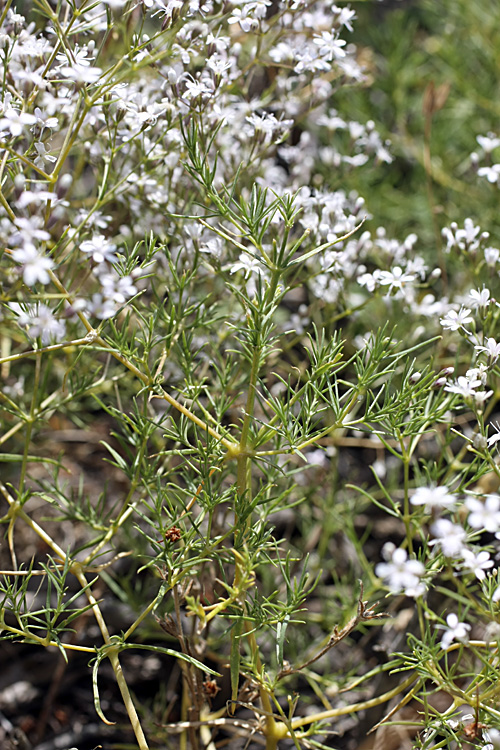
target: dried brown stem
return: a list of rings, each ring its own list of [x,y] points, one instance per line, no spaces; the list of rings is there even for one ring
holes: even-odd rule
[[[298,673],[318,660],[332,648],[353,632],[360,623],[372,620],[390,617],[388,613],[375,613],[374,610],[378,603],[368,606],[368,602],[363,602],[363,584],[360,580],[360,593],[356,615],[340,630],[336,625],[325,647],[301,665],[294,668],[285,665],[278,675],[279,680],[291,674]]]

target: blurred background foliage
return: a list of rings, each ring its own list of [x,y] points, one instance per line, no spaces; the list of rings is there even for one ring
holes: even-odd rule
[[[340,113],[363,122],[372,118],[382,137],[391,139],[392,164],[369,164],[350,173],[343,182],[344,189],[355,188],[364,198],[377,226],[385,227],[389,236],[404,237],[405,231],[417,233],[421,242],[431,253],[439,242],[437,230],[455,220],[461,225],[468,216],[491,234],[493,245],[498,241],[500,225],[497,187],[476,176],[469,155],[479,149],[475,136],[498,131],[500,108],[500,47],[498,43],[500,28],[500,6],[493,0],[449,0],[391,1],[387,2],[361,2],[352,4],[358,14],[349,40],[356,44],[369,76],[368,88],[341,88],[333,103]],[[429,100],[433,89],[442,106],[433,112]],[[431,169],[431,190],[425,154],[426,147],[430,149]]]

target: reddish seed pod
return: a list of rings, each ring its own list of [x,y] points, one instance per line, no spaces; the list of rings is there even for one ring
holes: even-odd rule
[[[166,541],[172,542],[176,542],[180,540],[182,533],[180,529],[175,526],[168,528],[165,533],[165,537]]]
[[[214,698],[221,689],[217,684],[216,680],[212,680],[206,679],[203,684],[203,689],[205,694],[207,698]]]

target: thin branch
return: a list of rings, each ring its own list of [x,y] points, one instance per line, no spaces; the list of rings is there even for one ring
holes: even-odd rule
[[[276,679],[281,679],[295,673],[298,673],[318,660],[345,638],[353,632],[360,623],[390,617],[388,613],[375,613],[374,610],[378,603],[368,606],[368,602],[363,602],[363,584],[360,580],[360,592],[356,614],[344,627],[340,629],[336,626],[325,647],[321,649],[318,653],[299,666],[294,668],[285,665],[278,674]]]

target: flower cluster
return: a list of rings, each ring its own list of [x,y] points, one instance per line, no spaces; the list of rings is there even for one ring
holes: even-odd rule
[[[437,212],[432,242],[410,224],[400,239],[382,225],[362,175],[394,168],[390,141],[373,120],[351,115],[352,102],[337,94],[371,84],[370,59],[350,41],[356,12],[331,0],[139,0],[49,4],[41,0],[34,21],[9,6],[0,14],[0,63],[3,67],[0,101],[0,170],[1,394],[7,425],[1,443],[15,442],[12,478],[0,485],[1,501],[23,509],[32,495],[88,527],[89,537],[64,557],[59,542],[53,577],[76,574],[83,598],[94,586],[81,576],[104,570],[94,563],[124,535],[146,571],[161,571],[161,593],[141,611],[155,611],[169,594],[177,617],[164,620],[168,636],[179,635],[186,681],[198,715],[209,715],[198,672],[201,660],[231,632],[231,702],[243,682],[258,685],[264,712],[269,714],[287,673],[284,652],[308,591],[308,574],[290,578],[291,554],[281,548],[297,536],[304,556],[317,543],[321,554],[310,556],[320,590],[351,567],[376,599],[382,587],[414,599],[421,639],[429,638],[436,664],[420,663],[423,684],[444,676],[447,656],[468,647],[476,603],[494,620],[499,602],[500,494],[481,485],[488,472],[497,477],[500,338],[500,250],[477,218],[454,222]],[[114,510],[102,520],[86,495],[86,467],[77,490],[68,478],[76,462],[40,456],[54,424],[86,428],[96,402],[114,441],[99,441],[126,485],[121,506],[106,488],[96,505]],[[370,503],[391,518],[378,563],[343,550],[361,550],[356,525]],[[479,177],[500,185],[499,137],[488,132],[471,161]],[[261,730],[277,725],[284,739],[309,742],[276,712]],[[19,622],[26,642],[34,639],[26,617],[13,609],[3,623]],[[462,609],[449,613],[449,601],[430,605],[446,585]],[[47,642],[66,645],[57,627],[66,621],[57,610]],[[110,637],[94,598],[88,602],[107,644]],[[378,618],[360,597],[358,621]],[[142,627],[143,615],[122,631],[124,641]],[[180,609],[184,607],[193,625],[181,633]],[[40,525],[29,525],[46,546],[48,537]],[[481,664],[498,678],[490,654]],[[346,544],[337,549],[331,521]],[[319,625],[312,617],[306,632],[318,633]],[[16,566],[12,526],[8,548]],[[282,540],[273,529],[289,522]],[[325,614],[320,627],[333,632]],[[240,661],[239,648],[253,656]]]
[[[425,591],[425,586],[421,579],[425,573],[425,567],[423,563],[417,560],[409,558],[405,549],[397,548],[393,543],[389,542],[384,545],[381,553],[387,562],[377,564],[375,570],[376,574],[385,580],[389,588],[392,593],[399,593],[404,592],[407,596],[416,597],[423,595]]]
[[[493,534],[500,542],[500,495],[495,493],[482,496],[469,493],[464,500],[449,491],[446,486],[419,486],[410,499],[411,505],[422,508],[426,514],[431,514],[434,519],[430,526],[429,548],[433,548],[436,554],[440,553],[455,570],[458,575],[470,574],[480,581],[484,581],[488,573],[492,572],[494,564],[489,551],[470,544],[470,540],[476,539],[483,533]],[[409,558],[405,550],[397,547],[392,543],[385,543],[382,553],[387,562],[377,564],[376,573],[385,580],[386,584],[393,593],[404,593],[408,596],[420,596],[426,591],[422,579],[425,573],[425,568],[422,562]],[[452,513],[455,520],[442,516],[443,512]],[[500,543],[496,551],[500,554]]]
[[[13,216],[0,207],[0,237],[28,287],[50,285],[50,271],[57,266],[61,273],[82,254],[90,260],[91,276],[77,294],[79,310],[98,320],[109,320],[138,292],[137,275],[117,273],[117,254],[126,255],[125,247],[153,231],[160,238],[168,238],[171,247],[187,264],[193,251],[213,252],[214,234],[198,225],[198,236],[190,239],[188,223],[171,220],[188,185],[182,162],[183,133],[178,118],[194,116],[208,132],[214,131],[213,151],[220,155],[214,167],[215,184],[229,184],[240,163],[252,165],[253,178],[277,192],[300,189],[297,205],[304,209],[300,222],[314,240],[331,243],[356,227],[363,202],[359,197],[319,188],[317,177],[314,193],[307,187],[318,166],[318,154],[323,163],[343,163],[350,170],[372,158],[387,162],[392,158],[371,121],[364,124],[339,117],[327,101],[333,89],[327,78],[332,69],[346,81],[360,81],[364,75],[356,60],[356,49],[341,36],[351,31],[355,13],[328,0],[306,4],[282,2],[271,14],[268,1],[233,5],[229,17],[216,14],[213,3],[190,3],[186,11],[179,2],[145,2],[154,35],[135,39],[127,59],[140,70],[153,59],[155,75],[125,78],[114,73],[101,43],[110,19],[98,4],[72,18],[73,32],[85,29],[86,42],[58,46],[50,27],[38,31],[10,9],[4,17],[4,34],[8,32],[9,74],[14,85],[2,96],[0,133],[7,146],[26,155],[16,163],[16,180],[5,188]],[[370,239],[365,235],[319,257],[320,265],[310,287],[316,297],[334,302],[342,295],[347,280],[359,275],[362,251]],[[273,69],[273,95],[271,100],[264,86],[249,89],[247,71],[252,45],[258,37],[263,42],[258,56],[263,70]],[[77,138],[84,144],[96,179],[76,179],[67,166],[71,153],[60,146]],[[264,268],[255,257],[251,271],[244,252],[236,259],[228,244],[218,242],[216,258],[234,273],[244,266],[246,275],[265,276]],[[78,132],[72,132],[74,112],[79,112],[81,92],[86,90],[87,102],[78,121]],[[297,146],[283,144],[300,120]],[[338,133],[338,148],[347,148],[344,155],[333,146],[332,132]],[[388,289],[399,288],[404,280],[386,281]],[[109,165],[119,177],[113,185],[109,181]],[[313,98],[303,102],[301,90],[310,89]],[[321,141],[330,141],[328,158]],[[57,318],[64,310],[51,308]],[[40,221],[43,212],[51,221]]]
[[[473,152],[470,157],[472,163],[477,170],[478,177],[486,178],[491,184],[498,184],[500,176],[500,164],[494,162],[494,155],[500,145],[500,139],[494,132],[490,132],[485,135],[478,135],[476,139],[480,148],[479,152]],[[485,166],[478,166],[484,158],[486,162]]]

